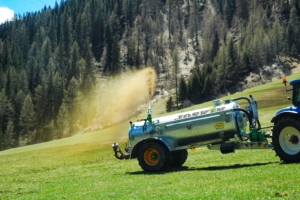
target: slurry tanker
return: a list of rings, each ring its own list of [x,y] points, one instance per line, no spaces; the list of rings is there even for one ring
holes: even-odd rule
[[[207,108],[199,109],[152,119],[151,108],[149,104],[147,118],[130,124],[128,135],[128,142],[125,148],[125,152],[122,151],[117,143],[112,144],[116,159],[132,159],[137,158],[139,164],[144,171],[151,172],[161,171],[171,167],[179,167],[183,165],[187,159],[188,155],[188,149],[194,149],[202,146],[206,146],[211,150],[219,150],[222,154],[232,153],[236,150],[243,149],[274,149],[279,158],[286,162],[300,162],[300,78],[290,82],[293,91],[292,106],[279,110],[271,120],[274,126],[265,127],[261,127],[258,111],[257,104],[253,96],[229,99],[224,101],[218,100],[213,100],[213,106]],[[244,101],[247,105],[242,109],[237,102]],[[265,128],[272,128],[272,134],[266,133]],[[286,78],[282,78],[283,82],[286,86]]]

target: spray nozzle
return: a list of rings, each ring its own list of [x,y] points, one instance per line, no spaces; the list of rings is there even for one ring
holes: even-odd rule
[[[150,124],[151,122],[152,124],[152,114],[151,116],[152,111],[150,101],[148,104],[148,114],[146,119],[145,120],[145,124],[148,120]]]
[[[150,114],[151,116],[152,111],[150,101],[148,104],[148,116]]]

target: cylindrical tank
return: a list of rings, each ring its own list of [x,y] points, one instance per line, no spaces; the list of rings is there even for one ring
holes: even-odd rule
[[[157,137],[161,140],[168,142],[170,150],[175,150],[185,148],[195,145],[196,146],[202,145],[223,143],[223,142],[235,137],[238,132],[246,127],[244,116],[240,111],[234,111],[235,108],[239,108],[238,104],[230,100],[224,102],[226,103],[222,105],[220,100],[218,100],[214,102],[214,106],[202,109],[199,109],[154,119],[152,124],[146,123],[143,121],[133,123],[129,131],[129,142],[132,147],[141,140],[153,137]]]

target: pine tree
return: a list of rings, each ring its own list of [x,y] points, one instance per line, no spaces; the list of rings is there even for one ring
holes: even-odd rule
[[[47,107],[47,95],[46,97],[47,92],[44,84],[43,86],[39,85],[38,85],[34,90],[34,98],[33,96],[34,107],[36,119],[37,129],[39,129],[40,130],[45,124],[46,118],[45,116],[49,113],[46,113]]]
[[[106,61],[104,69],[104,71],[111,71],[112,61],[112,52],[113,38],[110,25],[107,25],[106,28],[105,32],[106,46],[106,57],[105,61]]]
[[[232,23],[232,20],[236,10],[235,0],[226,0],[225,3],[224,8],[224,12],[226,20],[226,21],[228,28],[230,28]]]
[[[21,113],[21,112],[26,96],[23,91],[24,90],[19,90],[17,94],[13,105],[14,105],[15,114],[13,118],[14,120],[14,124],[16,124],[16,128],[15,126],[17,132],[20,132],[21,130],[20,126],[19,125],[19,121]]]
[[[7,125],[8,115],[8,101],[7,97],[4,92],[4,90],[3,90],[1,91],[0,92],[0,131],[3,133],[5,130]]]
[[[250,44],[250,64],[252,69],[255,69],[261,66],[266,63],[266,52],[264,52],[262,47],[263,35],[263,29],[257,29],[255,32],[255,34],[253,39]]]
[[[92,51],[97,61],[99,61],[101,57],[103,51],[104,45],[104,25],[102,16],[99,13],[96,17],[96,18],[92,27],[92,33],[91,37],[92,47]]]
[[[62,138],[70,136],[70,125],[69,114],[68,109],[65,103],[66,102],[63,102],[60,107],[58,114],[57,124],[58,124],[57,136],[58,138]]]
[[[24,68],[20,70],[18,78],[19,79],[17,88],[20,90],[22,90],[26,93],[30,92],[29,91],[29,83],[27,74]]]
[[[12,66],[15,66],[17,70],[20,70],[23,66],[24,65],[22,51],[18,45],[14,44],[13,43],[12,59],[13,61]]]
[[[93,63],[93,57],[92,52],[90,48],[88,48],[89,46],[88,42],[86,40],[86,51],[84,55],[85,65],[85,67],[83,73],[83,81],[85,81],[89,75],[89,77],[90,77],[93,83],[94,85],[96,80],[95,73],[95,69]]]
[[[182,105],[183,103],[187,98],[187,95],[188,91],[186,82],[183,76],[180,77],[179,86],[179,101]]]
[[[218,57],[219,58],[218,65],[218,73],[217,78],[218,76],[217,80],[221,82],[219,83],[223,85],[221,86],[224,92],[227,94],[227,91],[228,81],[232,82],[228,79],[230,72],[228,71],[227,64],[227,59],[226,48],[224,45],[221,49],[221,51]]]
[[[71,60],[70,69],[68,71],[69,81],[72,77],[76,77],[74,78],[79,79],[80,75],[80,71],[79,67],[78,62],[80,59],[79,48],[77,42],[74,42],[74,43],[71,50]]]
[[[7,68],[12,65],[13,61],[12,60],[12,54],[11,50],[12,51],[10,42],[6,39],[5,38],[2,52],[2,61],[3,71],[6,71]]]
[[[129,27],[132,28],[133,28],[134,22],[134,15],[133,4],[132,0],[127,0],[129,1],[128,3],[127,12],[124,13],[127,13],[127,18]]]
[[[4,136],[4,135],[1,129],[0,130],[0,150],[3,150],[5,145]]]
[[[213,61],[213,60],[217,54],[217,53],[219,49],[220,42],[220,38],[218,30],[218,26],[217,21],[220,20],[218,16],[215,16],[211,18],[207,20],[206,20],[204,25],[205,27],[201,35],[202,35],[203,40],[202,44],[203,50],[201,54],[202,59],[204,59],[204,61]],[[211,12],[207,11],[203,14],[206,15],[211,15]]]
[[[170,96],[166,103],[166,112],[171,112],[173,108],[174,102],[173,103],[173,98],[171,97]]]
[[[234,42],[232,38],[230,38],[228,42],[227,49],[227,55],[226,57],[227,61],[226,66],[227,70],[227,82],[229,82],[231,80],[235,79],[238,65],[237,55],[236,46],[235,48]],[[231,84],[230,82],[229,84]]]
[[[47,66],[51,57],[52,51],[51,42],[49,38],[50,37],[46,37],[44,40],[42,47],[42,52],[41,50],[44,66],[45,64],[45,68]]]
[[[16,70],[14,66],[10,66],[8,69],[7,76],[6,89],[5,87],[6,94],[9,99],[14,99],[17,91],[18,91],[18,75]]]
[[[111,72],[115,74],[119,72],[121,68],[120,58],[120,54],[119,39],[117,33],[113,38],[113,42],[111,52],[112,50],[111,55]]]
[[[169,29],[168,34],[169,44],[171,44],[171,23],[173,8],[173,1],[171,0],[167,0],[168,8],[168,31]]]
[[[143,35],[141,27],[140,23],[141,25],[142,21],[141,23],[141,18],[139,15],[137,18],[137,22],[135,34],[136,44],[136,48],[135,53],[136,51],[135,60],[135,66],[138,68],[140,68],[141,63],[142,59],[141,53],[142,47],[141,43]]]
[[[173,73],[175,84],[175,103],[178,110],[179,107],[179,82],[178,78],[179,70],[180,70],[179,67],[179,59],[178,46],[175,46],[175,48],[173,52],[173,66],[174,68]]]
[[[64,86],[63,79],[59,74],[57,71],[54,75],[53,80],[53,114],[55,122],[56,122],[57,117],[59,110],[60,107],[62,103],[64,94]]]
[[[127,50],[126,54],[127,64],[129,67],[133,67],[135,64],[136,50],[135,45],[136,47],[135,39],[132,37],[130,37],[127,41]]]
[[[51,48],[52,46],[52,52],[56,51],[55,50],[55,48],[57,44],[57,24],[58,26],[57,22],[57,18],[56,16],[54,17],[53,18],[50,23],[50,34],[49,32],[50,41],[52,41],[51,44],[52,42]]]
[[[195,39],[194,45],[197,49],[199,46],[199,36],[198,32],[199,26],[198,18],[200,15],[199,16],[199,11],[198,6],[199,6],[197,2],[199,1],[195,0],[192,0],[192,7],[191,16],[189,18],[189,28],[188,28],[190,36],[193,39]]]
[[[281,26],[279,20],[276,20],[273,25],[272,31],[271,34],[271,42],[273,50],[273,52],[277,57],[277,59],[279,55],[282,51],[282,38],[283,34]]]
[[[290,55],[292,47],[294,43],[294,37],[295,39],[294,30],[292,26],[293,25],[288,25],[286,29],[285,28],[284,44],[284,48],[285,54],[286,54]]]
[[[14,147],[16,142],[14,138],[16,133],[15,134],[13,120],[9,120],[7,126],[6,130],[4,134],[4,139],[5,149],[13,148]]]
[[[69,134],[75,134],[77,130],[76,125],[77,121],[79,116],[76,115],[76,108],[77,110],[76,99],[78,98],[79,92],[79,88],[78,81],[73,77],[70,81],[68,85],[68,87],[64,97],[65,106],[67,107],[69,115],[68,117],[70,121],[70,130]]]
[[[243,19],[247,19],[248,17],[248,4],[247,0],[238,0],[240,1],[236,1],[236,12],[238,17]]]
[[[73,43],[72,32],[72,19],[69,17],[65,17],[64,22],[64,26],[62,27],[63,33],[63,38],[64,56],[67,63],[71,57],[71,48]]]
[[[202,95],[201,97],[202,91],[202,86],[200,80],[199,74],[198,74],[197,70],[194,70],[190,79],[189,78],[188,87],[188,99],[191,100],[192,103],[200,103],[202,100]]]
[[[20,127],[22,128],[21,132],[21,136],[25,138],[23,139],[27,138],[27,143],[33,143],[35,138],[35,133],[36,117],[33,104],[32,101],[31,96],[28,94],[25,99],[24,102],[23,106],[21,110],[20,119]]]

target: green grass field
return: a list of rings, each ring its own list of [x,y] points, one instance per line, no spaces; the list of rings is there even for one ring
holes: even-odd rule
[[[128,129],[128,122],[118,126],[103,130],[75,136],[59,140],[35,145],[12,149],[0,152],[0,199],[110,199],[237,199],[299,199],[300,193],[300,183],[299,164],[283,164],[272,150],[250,150],[236,151],[236,153],[223,155],[217,151],[210,151],[206,148],[198,148],[195,152],[189,151],[189,156],[186,163],[179,169],[158,173],[145,173],[139,166],[137,160],[117,160],[113,155],[111,143],[118,141],[124,148]],[[285,98],[292,93],[286,93],[283,84],[280,80],[232,95],[222,99],[253,95],[256,99],[259,107],[261,124],[265,126],[271,125],[270,120],[277,110],[292,103]],[[163,111],[165,102],[161,101],[153,106],[153,113],[154,117]],[[211,106],[211,101],[203,104],[194,106],[196,108]],[[299,73],[288,77],[288,81],[300,77]]]

